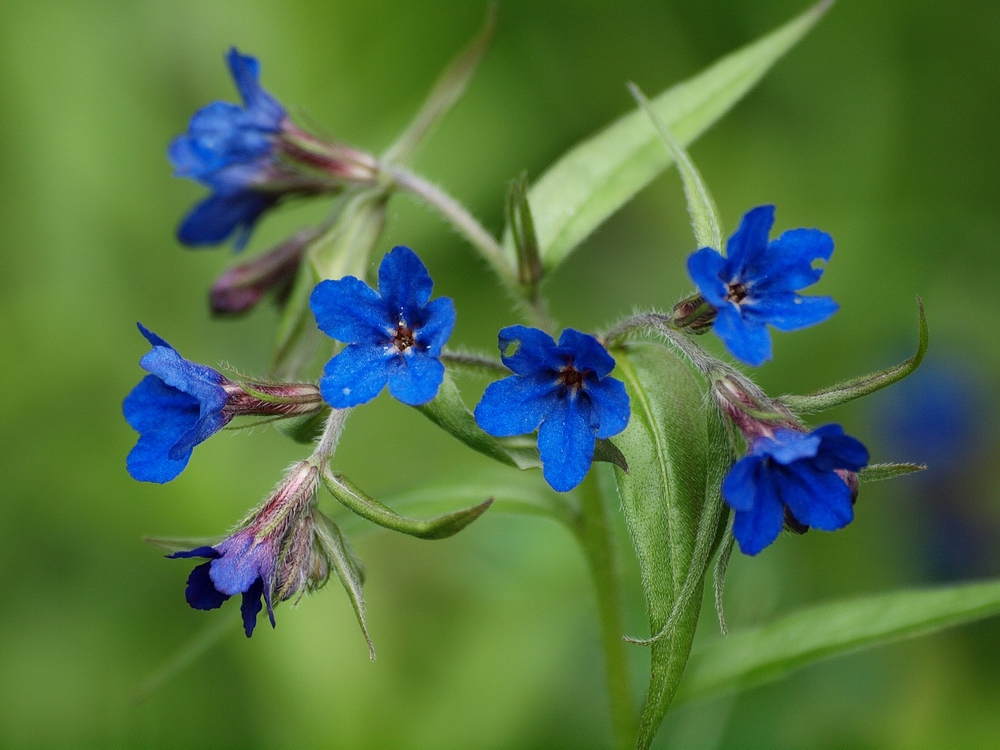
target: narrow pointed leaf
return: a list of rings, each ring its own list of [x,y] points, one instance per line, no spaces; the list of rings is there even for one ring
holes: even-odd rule
[[[376,657],[375,650],[368,630],[363,590],[364,572],[358,559],[337,525],[331,519],[320,515],[321,523],[317,524],[317,535],[329,564],[336,572],[346,591],[368,647],[370,659],[374,661]]]
[[[919,590],[909,590],[813,606],[786,616],[767,626],[731,635],[693,655],[682,690],[683,698],[694,699],[744,689],[780,678],[799,668],[823,659],[936,631],[1000,614],[1000,580]]]
[[[799,414],[804,414],[822,411],[844,404],[879,390],[901,380],[914,372],[921,363],[926,353],[928,345],[928,329],[922,300],[918,296],[917,300],[919,311],[919,334],[917,351],[912,357],[893,367],[846,381],[814,393],[802,396],[792,395],[782,396],[780,400],[793,411]]]
[[[403,516],[368,496],[344,476],[327,472],[324,476],[325,485],[338,501],[360,516],[376,524],[388,529],[423,539],[442,539],[452,536],[462,530],[485,513],[493,502],[491,498],[470,507],[425,520],[414,519]]]
[[[677,166],[682,178],[690,218],[698,247],[710,247],[721,251],[723,239],[722,225],[716,205],[699,171],[683,147],[676,139],[637,85],[629,83],[629,90],[652,122],[672,159]]]
[[[720,544],[719,552],[713,574],[714,592],[714,598],[718,622],[723,635],[728,635],[729,633],[725,617],[723,597],[728,568],[734,546],[735,540],[731,525],[727,524],[723,538]]]
[[[507,205],[507,225],[511,231],[517,259],[518,279],[521,285],[533,291],[543,276],[543,267],[528,195],[528,186],[526,174],[511,183],[508,194]]]
[[[326,426],[327,420],[331,411],[328,406],[316,413],[291,419],[285,419],[277,423],[276,427],[281,432],[295,441],[302,444],[310,444],[316,441],[321,435]]]
[[[670,622],[669,635],[652,643],[649,691],[639,727],[638,748],[645,749],[650,745],[673,698],[687,662],[699,614],[701,598],[691,593],[699,591],[708,561],[720,531],[720,512],[717,489],[731,456],[727,436],[720,441],[714,426],[710,443],[703,392],[686,364],[664,346],[643,343],[616,352],[616,375],[626,383],[633,411],[627,429],[614,440],[630,465],[630,472],[615,471],[622,507],[639,563],[651,635],[659,635]],[[706,498],[708,486],[717,488]]]
[[[473,449],[502,463],[522,469],[540,466],[537,450],[532,444],[516,440],[501,440],[489,435],[477,425],[473,415],[464,402],[452,378],[447,372],[437,395],[432,401],[417,408],[433,422]]]
[[[490,5],[482,28],[466,47],[448,65],[439,77],[417,115],[400,137],[385,153],[382,158],[386,163],[398,163],[408,161],[444,116],[462,96],[490,45],[496,26],[496,6]]]
[[[543,261],[547,270],[556,267],[591,233],[672,163],[644,112],[636,110],[620,118],[570,151],[541,176],[529,193],[529,197]],[[653,109],[683,146],[689,145],[745,95],[775,63],[809,31],[830,5],[829,0],[824,1],[765,36],[718,61],[696,76],[669,89],[652,100]],[[514,258],[512,238],[508,232],[504,240],[510,259]]]
[[[626,459],[624,455],[610,440],[604,439],[597,439],[595,442],[595,448],[593,461],[610,463],[627,473],[629,472],[629,467]]]
[[[170,554],[180,551],[186,551],[198,548],[204,546],[213,546],[221,540],[221,537],[156,537],[147,535],[143,537],[144,541]]]
[[[925,470],[928,466],[924,464],[902,463],[883,463],[881,464],[873,464],[859,471],[857,475],[859,482],[866,483],[881,481]]]

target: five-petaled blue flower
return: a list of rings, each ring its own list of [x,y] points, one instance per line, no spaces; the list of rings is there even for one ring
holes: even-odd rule
[[[228,382],[222,374],[210,367],[186,360],[164,340],[139,324],[139,329],[154,348],[140,359],[140,365],[150,373],[128,394],[123,403],[123,411],[128,424],[140,434],[139,440],[127,457],[127,469],[135,480],[164,483],[174,479],[186,467],[194,447],[224,427],[233,417],[225,409],[229,396],[223,384]]]
[[[791,429],[777,429],[772,437],[761,436],[752,441],[748,455],[734,465],[722,484],[722,496],[735,512],[733,531],[743,553],[754,556],[776,539],[783,526],[786,509],[801,526],[830,531],[841,529],[853,520],[853,501],[850,475],[868,465],[869,453],[860,441],[845,434],[841,425],[827,424],[808,434]]]
[[[279,552],[276,540],[270,537],[258,542],[254,529],[248,528],[237,532],[215,546],[204,546],[188,551],[181,551],[168,556],[172,558],[206,557],[210,561],[196,566],[189,576],[185,593],[188,604],[194,609],[209,610],[218,608],[233,595],[242,594],[241,612],[246,636],[252,636],[258,614],[262,608],[262,596],[266,603],[271,624],[275,625],[271,598],[271,594]]]
[[[281,192],[258,189],[273,175],[275,143],[286,119],[285,109],[259,84],[260,66],[257,58],[243,55],[233,47],[226,56],[229,68],[243,101],[243,106],[221,101],[213,102],[192,115],[187,133],[174,139],[167,152],[177,176],[194,178],[212,189],[212,195],[195,206],[178,228],[178,239],[186,245],[208,245],[222,242],[235,231],[239,231],[234,245],[239,249],[245,244],[259,216],[281,198]]]
[[[538,446],[546,480],[556,491],[569,491],[582,481],[592,463],[596,438],[606,439],[626,429],[630,414],[629,398],[623,382],[608,376],[615,366],[614,359],[596,338],[572,329],[564,330],[557,345],[552,337],[540,330],[523,326],[511,326],[500,331],[498,339],[502,362],[516,374],[489,385],[475,410],[475,418],[480,427],[492,436],[505,437],[526,434],[538,429]]]
[[[414,406],[426,403],[435,398],[446,370],[438,358],[454,327],[455,315],[453,301],[445,296],[430,301],[433,284],[425,266],[413,251],[400,245],[385,255],[379,267],[377,292],[354,276],[322,281],[312,292],[310,305],[320,329],[329,336],[348,345],[327,363],[320,386],[324,399],[334,408],[348,408],[371,401],[388,384],[390,393],[401,402]]]
[[[769,233],[774,221],[775,206],[766,205],[755,208],[745,214],[739,228],[727,242],[727,258],[711,247],[702,248],[688,257],[688,270],[703,297],[717,312],[714,329],[734,356],[748,364],[758,367],[773,356],[767,323],[783,331],[795,330],[824,321],[836,312],[838,305],[831,297],[802,297],[797,290],[817,283],[824,270],[811,266],[815,259],[829,260],[835,246],[829,234],[815,229],[796,229],[785,232],[776,240],[769,242]]]

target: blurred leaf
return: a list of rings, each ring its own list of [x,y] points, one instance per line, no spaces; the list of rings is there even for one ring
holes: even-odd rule
[[[863,376],[845,381],[812,394],[802,396],[790,395],[782,396],[779,400],[794,412],[801,414],[823,411],[849,402],[879,390],[901,380],[914,372],[921,363],[926,353],[928,345],[928,329],[922,299],[918,296],[917,301],[919,310],[918,347],[917,351],[912,357],[893,367]]]
[[[447,372],[436,397],[430,402],[417,408],[433,422],[473,449],[502,463],[522,469],[540,466],[536,449],[529,445],[522,447],[522,443],[511,440],[499,440],[483,431],[476,423],[473,415],[462,399],[461,395],[450,375]]]
[[[362,586],[364,578],[364,569],[335,522],[322,514],[317,514],[316,535],[322,547],[329,564],[337,573],[348,595],[369,650],[370,659],[374,661],[376,657],[375,651],[367,626],[365,604]]]
[[[651,636],[664,635],[652,641],[649,691],[640,724],[638,747],[648,749],[673,698],[688,659],[700,609],[702,583],[711,553],[718,541],[722,525],[722,508],[718,488],[733,457],[722,419],[715,417],[707,428],[704,395],[687,365],[665,347],[655,344],[635,345],[616,353],[616,374],[625,382],[631,401],[632,414],[627,429],[615,440],[632,470],[628,473],[615,469],[622,506],[640,567]]]
[[[390,164],[408,161],[438,123],[462,96],[478,66],[489,47],[496,27],[496,5],[490,4],[482,28],[465,49],[452,60],[441,74],[417,115],[397,141],[384,153],[382,159]]]
[[[735,540],[731,525],[727,524],[719,547],[719,552],[713,574],[714,592],[714,598],[717,617],[722,634],[727,636],[729,632],[725,618],[723,597],[728,568],[734,546]]]
[[[797,669],[825,658],[940,630],[955,625],[970,622],[1000,613],[1000,580],[922,590],[901,591],[857,599],[813,606],[786,616],[767,626],[733,635],[718,641],[693,656],[682,691],[684,699],[703,698],[720,693],[740,690],[779,678]]]
[[[132,698],[135,703],[142,703],[157,692],[174,678],[190,667],[215,646],[227,635],[235,631],[240,619],[227,612],[216,615],[193,637],[188,641],[137,686]]]
[[[517,260],[518,282],[534,294],[543,274],[543,269],[537,237],[528,196],[528,183],[526,174],[522,174],[519,178],[511,182],[508,192],[506,211],[507,226],[511,229]]]
[[[698,170],[682,145],[678,142],[642,92],[636,84],[630,83],[629,88],[633,96],[656,128],[669,154],[677,166],[682,178],[688,210],[698,248],[709,247],[721,251],[723,242],[721,223],[716,205]]]
[[[865,483],[881,481],[894,478],[921,471],[926,470],[927,464],[899,463],[884,463],[867,466],[856,474],[860,483]]]
[[[162,550],[171,554],[181,551],[186,551],[198,548],[204,546],[213,546],[220,541],[223,537],[156,537],[147,535],[143,537],[144,541]]]
[[[437,517],[425,520],[412,519],[401,515],[367,495],[343,475],[325,472],[323,478],[325,486],[338,501],[358,515],[382,527],[419,538],[431,540],[447,538],[459,532],[486,512],[493,502],[492,497],[471,507],[453,511]]]
[[[282,380],[297,380],[313,358],[320,334],[309,306],[310,295],[316,284],[325,279],[337,279],[347,275],[365,279],[370,253],[381,237],[386,218],[386,209],[389,193],[386,188],[372,188],[343,193],[336,201],[327,230],[310,245],[280,322],[271,370]]]
[[[557,266],[592,232],[672,163],[644,112],[634,110],[574,148],[546,171],[530,191],[529,198],[545,267],[551,269]],[[700,74],[663,92],[652,101],[652,108],[682,145],[688,145],[742,98],[773,65],[810,30],[830,5],[830,0],[824,0],[793,20],[753,43],[721,59]],[[513,242],[509,231],[504,239],[509,255],[513,259]]]
[[[281,420],[276,426],[278,430],[296,442],[303,444],[312,444],[319,438],[326,426],[327,420],[331,411],[330,407],[326,406],[316,413],[304,415],[297,418]]]

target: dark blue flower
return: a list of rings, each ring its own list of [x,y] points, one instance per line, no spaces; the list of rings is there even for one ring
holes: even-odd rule
[[[379,268],[378,292],[353,276],[320,282],[311,295],[310,306],[322,331],[331,337],[348,345],[327,363],[320,386],[324,399],[334,408],[347,408],[371,401],[388,384],[390,393],[403,403],[414,406],[426,403],[435,397],[446,372],[439,357],[456,321],[452,299],[444,297],[430,300],[433,284],[425,266],[413,251],[400,245],[384,256]]]
[[[189,576],[185,593],[188,604],[194,609],[209,610],[218,608],[233,595],[242,594],[241,612],[247,638],[252,635],[258,615],[262,608],[262,596],[266,603],[272,628],[275,624],[271,599],[271,593],[279,551],[271,538],[259,543],[253,530],[244,528],[213,547],[205,546],[172,554],[170,558],[206,557],[210,561],[196,566]]]
[[[834,249],[833,239],[827,234],[815,229],[796,229],[785,232],[776,240],[769,242],[769,233],[774,221],[775,207],[769,205],[755,208],[745,214],[739,228],[727,242],[727,258],[712,248],[704,247],[688,257],[688,270],[703,297],[717,312],[714,329],[734,356],[750,365],[758,366],[773,357],[768,324],[784,331],[800,329],[826,320],[839,308],[831,297],[803,297],[796,291],[818,282],[824,270],[812,266],[815,259],[829,260]]]
[[[194,447],[225,426],[233,416],[225,411],[229,396],[223,384],[228,382],[221,373],[209,367],[186,360],[168,343],[139,324],[139,329],[154,348],[140,359],[140,365],[150,373],[130,393],[123,402],[123,411],[128,424],[140,434],[139,440],[127,457],[127,470],[136,480],[164,483],[174,479],[186,467]]]
[[[259,216],[281,198],[281,192],[261,190],[274,176],[275,166],[274,151],[287,116],[284,108],[259,85],[260,65],[256,58],[242,55],[233,47],[227,55],[227,61],[244,106],[219,101],[214,102],[198,111],[190,120],[188,132],[174,139],[167,152],[177,176],[194,178],[212,189],[213,194],[197,205],[184,219],[178,230],[178,240],[187,245],[217,244],[238,230],[236,246],[242,248]]]
[[[736,463],[722,484],[722,496],[735,512],[733,531],[743,553],[754,556],[774,541],[782,529],[786,509],[801,526],[830,531],[842,528],[853,520],[852,490],[848,483],[852,474],[868,464],[869,453],[860,441],[845,434],[841,425],[828,424],[808,434],[791,429],[777,429],[772,437],[761,436],[752,441],[748,455]]]
[[[492,436],[505,437],[526,434],[538,429],[538,446],[546,480],[556,491],[569,491],[582,481],[592,463],[596,438],[606,439],[626,429],[630,414],[629,399],[623,382],[608,376],[615,366],[614,359],[596,338],[572,329],[564,330],[557,345],[552,337],[540,330],[523,326],[511,326],[500,331],[498,339],[503,363],[516,374],[489,385],[475,410],[475,418],[480,427]]]

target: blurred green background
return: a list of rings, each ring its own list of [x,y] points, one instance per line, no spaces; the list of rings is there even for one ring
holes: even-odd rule
[[[0,614],[0,748],[601,748],[608,735],[594,607],[583,560],[566,533],[549,522],[490,514],[453,540],[429,543],[378,532],[354,540],[368,568],[369,618],[380,659],[371,665],[346,599],[336,583],[245,640],[233,603],[213,614],[192,611],[183,600],[188,563],[164,560],[142,535],[216,536],[256,503],[303,450],[271,430],[223,434],[197,449],[188,471],[166,487],[136,483],[125,474],[124,458],[136,438],[120,416],[120,401],[142,374],[135,362],[148,348],[133,326],[139,319],[195,360],[264,373],[277,318],[269,305],[240,322],[210,320],[206,288],[229,260],[228,249],[189,253],[174,241],[173,228],[202,190],[171,175],[163,150],[198,106],[235,96],[221,57],[231,43],[263,59],[265,85],[297,116],[362,147],[381,150],[413,114],[440,69],[479,27],[485,3],[453,0],[258,0],[254,2],[5,1],[0,3],[0,342],[2,352],[0,558],[6,604]],[[809,389],[907,357],[916,340],[915,294],[924,296],[937,361],[971,374],[915,427],[898,428],[937,386],[928,376],[905,403],[887,396],[831,415],[871,446],[875,460],[917,460],[959,446],[923,479],[862,488],[857,522],[841,533],[784,537],[757,559],[735,558],[726,594],[731,628],[758,623],[799,604],[935,580],[1000,574],[994,386],[1000,367],[996,330],[1000,81],[1000,4],[991,1],[843,0],[746,100],[691,148],[731,229],[754,204],[777,203],[779,229],[817,225],[834,235],[838,249],[818,291],[836,296],[843,309],[820,328],[775,337],[776,360],[758,372],[771,393]],[[523,170],[534,176],[566,149],[631,106],[626,79],[654,94],[803,10],[799,0],[503,1],[495,43],[470,89],[421,154],[416,167],[465,202],[488,227],[500,230],[506,181]],[[995,748],[1000,746],[1000,621],[987,622],[814,666],[781,683],[677,711],[665,722],[659,748]],[[638,307],[668,306],[689,289],[683,263],[693,246],[677,174],[671,170],[596,233],[548,282],[554,314],[566,325],[593,330]],[[490,463],[457,446],[414,411],[383,398],[354,415],[335,462],[375,496],[460,472],[482,472]],[[433,214],[401,196],[393,201],[384,249],[405,242],[425,257],[440,293],[455,297],[460,317],[453,341],[487,350],[512,317],[484,265]],[[133,699],[140,684],[180,648],[222,620],[233,622],[218,646],[143,701]],[[296,206],[267,219],[252,239],[251,254],[321,214],[323,206]],[[633,590],[631,632],[643,634],[643,613]],[[641,687],[644,653],[635,648],[635,680]],[[710,610],[702,622],[706,638],[717,630]]]

